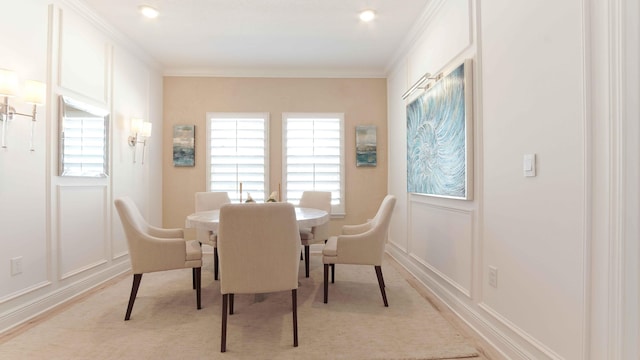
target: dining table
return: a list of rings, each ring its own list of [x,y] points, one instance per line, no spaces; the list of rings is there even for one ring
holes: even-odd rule
[[[188,215],[185,221],[185,228],[196,228],[205,229],[213,232],[217,232],[219,221],[220,209],[212,210],[196,212]],[[324,224],[330,220],[330,214],[326,211],[313,208],[295,207],[296,218],[299,228],[309,228]]]

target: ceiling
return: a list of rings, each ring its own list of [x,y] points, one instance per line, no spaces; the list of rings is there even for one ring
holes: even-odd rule
[[[162,67],[165,75],[264,76],[384,77],[401,49],[416,31],[425,16],[426,9],[431,0],[80,0],[99,16],[138,45]],[[142,18],[137,7],[143,4],[153,5],[161,14],[155,19]],[[378,16],[373,22],[365,23],[359,20],[358,13],[365,9],[374,9]]]

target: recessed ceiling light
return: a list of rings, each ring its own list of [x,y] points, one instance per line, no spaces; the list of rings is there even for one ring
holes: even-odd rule
[[[156,18],[159,14],[158,10],[151,6],[147,5],[141,5],[140,7],[139,5],[139,10],[142,15],[148,18]]]
[[[376,14],[374,10],[365,10],[361,12],[359,16],[362,21],[367,22],[371,21],[376,18]]]

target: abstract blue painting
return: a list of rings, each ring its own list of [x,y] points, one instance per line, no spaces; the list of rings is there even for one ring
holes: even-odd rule
[[[470,155],[471,125],[467,109],[470,95],[465,92],[470,91],[469,79],[465,79],[465,67],[468,67],[466,74],[470,74],[470,61],[467,61],[436,82],[419,97],[410,103],[407,107],[407,192],[450,198],[470,199]]]
[[[356,126],[356,167],[375,167],[377,164],[377,139],[376,126],[370,125],[363,126]]]

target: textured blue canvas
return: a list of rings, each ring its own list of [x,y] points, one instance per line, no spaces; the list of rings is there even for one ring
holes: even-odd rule
[[[467,155],[465,97],[464,64],[462,64],[442,79],[438,81],[422,95],[407,106],[407,184],[408,192],[439,196],[459,198],[466,198],[467,188]]]

